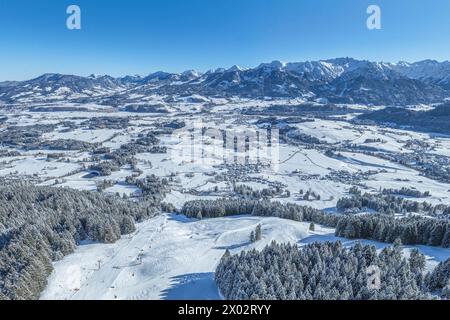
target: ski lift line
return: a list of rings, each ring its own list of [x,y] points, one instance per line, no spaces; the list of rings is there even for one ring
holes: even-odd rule
[[[88,282],[85,282],[84,284],[72,291],[74,291],[70,296],[70,300],[72,300],[76,294],[82,290],[84,288],[88,286]],[[109,261],[104,263],[103,267],[113,260],[119,253],[127,247],[126,245],[122,247],[115,253],[115,254],[110,257]],[[164,229],[158,228],[155,233],[153,233],[149,240],[151,242],[153,241],[155,236],[157,232],[160,232]],[[112,269],[117,270],[122,270],[121,268],[116,266],[112,266]],[[167,224],[167,216],[164,217],[163,225]],[[126,244],[130,244],[130,242],[134,239],[132,238],[128,238]],[[137,235],[140,231],[138,228],[133,235]],[[92,277],[96,275],[95,270],[92,274]],[[139,249],[143,251],[143,248]],[[99,271],[98,268],[96,271]],[[134,265],[136,266],[140,264]],[[131,266],[127,266],[125,267],[129,267]],[[139,263],[142,264],[142,260],[141,263]]]

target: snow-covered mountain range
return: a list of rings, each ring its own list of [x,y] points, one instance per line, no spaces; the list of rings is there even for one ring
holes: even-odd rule
[[[329,60],[288,63],[277,61],[262,64],[254,68],[247,69],[236,66],[226,69],[211,70],[205,73],[190,70],[180,73],[155,72],[146,76],[127,76],[118,78],[92,75],[88,77],[57,74],[44,74],[34,80],[0,82],[0,100],[4,103],[22,103],[42,101],[77,100],[120,99],[156,94],[175,95],[197,94],[222,97],[237,96],[253,98],[274,97],[317,99],[324,98],[333,103],[354,103],[383,105],[400,105],[438,102],[450,96],[450,61],[440,62],[429,60],[412,63],[403,62],[395,63],[374,62],[349,58],[338,58]]]

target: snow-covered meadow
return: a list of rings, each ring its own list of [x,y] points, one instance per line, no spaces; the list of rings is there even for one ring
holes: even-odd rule
[[[332,156],[319,144],[280,143],[276,167],[266,166],[253,171],[234,171],[224,164],[190,162],[172,158],[180,143],[169,133],[164,132],[172,125],[182,122],[188,126],[198,122],[219,130],[230,130],[255,128],[255,118],[240,115],[242,108],[264,108],[279,104],[294,104],[300,101],[233,99],[208,99],[197,96],[182,98],[168,106],[168,114],[150,113],[138,114],[91,104],[85,106],[69,104],[65,107],[83,107],[80,111],[24,112],[10,111],[5,113],[9,120],[0,125],[0,133],[11,127],[50,125],[56,126],[42,135],[41,139],[50,142],[59,140],[84,142],[116,152],[150,132],[158,132],[159,147],[167,148],[166,152],[139,152],[134,155],[135,163],[123,165],[106,176],[99,176],[89,167],[107,159],[103,156],[94,157],[90,150],[63,150],[7,148],[20,153],[12,155],[0,154],[0,177],[6,180],[23,180],[46,186],[65,187],[96,192],[103,181],[110,183],[100,192],[138,198],[141,190],[137,185],[128,182],[130,177],[141,179],[150,175],[167,180],[169,189],[163,201],[180,209],[186,201],[236,196],[234,187],[245,185],[253,190],[282,189],[270,199],[284,203],[293,203],[333,212],[339,199],[350,196],[349,190],[356,186],[364,192],[377,194],[384,188],[399,189],[406,187],[422,192],[429,191],[430,197],[409,199],[434,204],[450,205],[450,184],[427,177],[415,168],[371,154],[361,152],[358,148],[365,147],[392,154],[416,154],[415,143],[421,141],[426,143],[427,152],[440,156],[449,157],[450,137],[348,122],[355,115],[349,115],[340,119],[315,119],[290,125],[300,133],[320,140],[329,147],[345,148]],[[309,223],[272,218],[245,216],[198,220],[165,213],[137,225],[136,233],[125,236],[114,244],[82,243],[74,253],[54,263],[54,269],[41,299],[221,299],[214,281],[214,271],[226,249],[234,253],[255,248],[262,249],[272,241],[302,245],[316,241],[342,241],[345,246],[352,246],[356,241],[334,237],[334,229],[317,226],[314,232],[309,231]],[[427,257],[427,270],[431,270],[440,262],[450,258],[450,250],[436,247],[416,246]],[[128,119],[128,124],[122,128],[90,127],[89,120],[108,118]],[[249,241],[250,232],[260,223],[263,231],[263,239],[255,243]],[[163,103],[163,96],[141,97],[151,103]],[[381,249],[389,244],[360,240]],[[305,198],[304,193],[311,191],[317,198]],[[407,257],[412,248],[406,246],[403,251]],[[362,106],[353,106],[357,110],[367,110]],[[281,117],[282,121],[288,121],[290,117]],[[52,156],[59,153],[59,159]]]
[[[265,218],[249,216],[238,216],[222,218],[198,220],[170,214],[165,214],[139,224],[136,233],[124,237],[116,243],[108,245],[104,244],[86,243],[82,245],[72,254],[54,264],[55,269],[49,279],[49,283],[41,298],[45,300],[60,299],[178,299],[199,300],[222,299],[214,281],[214,271],[221,257],[227,249],[234,254],[244,250],[261,249],[272,242],[297,244],[301,246],[308,243],[318,241],[342,241],[345,246],[351,246],[358,240],[348,240],[335,237],[333,229],[316,226],[315,231],[309,231],[309,223],[297,222],[275,218]],[[421,246],[415,246],[427,257],[427,269],[431,270],[437,264],[450,256],[450,249]],[[255,243],[249,242],[249,235],[259,223],[262,227],[262,240]],[[362,243],[375,245],[379,250],[389,245],[361,239]],[[403,249],[406,257],[413,247],[408,246]]]

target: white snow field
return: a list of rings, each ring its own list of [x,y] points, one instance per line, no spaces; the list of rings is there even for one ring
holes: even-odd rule
[[[274,182],[280,185],[291,194],[275,197],[277,201],[295,203],[321,209],[334,208],[339,198],[348,197],[349,188],[356,185],[365,192],[377,193],[383,188],[400,189],[405,186],[423,192],[430,191],[431,197],[410,199],[420,202],[426,201],[432,204],[450,204],[450,184],[427,178],[419,171],[382,158],[355,151],[341,151],[339,157],[329,157],[321,146],[312,147],[280,143],[276,168],[263,168],[260,172],[250,173],[240,183],[259,189],[270,188]],[[16,126],[46,124],[58,124],[54,130],[43,134],[43,140],[71,139],[87,142],[94,142],[114,151],[138,138],[139,134],[159,130],[160,124],[176,121],[186,122],[187,127],[197,123],[224,130],[254,128],[256,119],[242,116],[239,112],[243,107],[259,106],[263,109],[271,105],[298,103],[293,100],[285,101],[273,101],[233,99],[229,101],[221,101],[205,114],[192,111],[203,108],[203,103],[178,102],[172,107],[178,110],[179,103],[188,115],[174,110],[167,114],[137,114],[90,104],[78,106],[88,109],[74,112],[50,112],[8,111],[3,114],[8,117],[7,125]],[[110,180],[115,184],[104,192],[134,196],[139,191],[136,186],[126,185],[126,177],[134,174],[128,165],[106,177],[89,176],[87,168],[96,162],[88,150],[19,150],[20,156],[0,156],[0,178],[19,178],[34,181],[38,184],[73,188],[83,190],[97,190],[97,184],[104,180]],[[171,191],[165,200],[180,208],[184,202],[195,199],[210,199],[229,196],[233,193],[232,184],[222,179],[214,179],[218,175],[228,177],[231,172],[226,167],[205,163],[180,162],[172,155],[181,143],[170,134],[159,134],[160,145],[167,148],[167,153],[139,153],[135,155],[137,162],[136,167],[141,173],[139,178],[154,174],[161,178],[169,178]],[[375,126],[353,124],[345,121],[315,119],[310,121],[290,125],[296,127],[299,132],[339,146],[346,143],[402,154],[424,152],[445,156],[449,155],[450,137],[446,136]],[[91,119],[100,117],[129,117],[129,125],[120,129],[94,128],[81,124]],[[300,190],[310,190],[319,195],[321,199],[304,200],[299,194]],[[430,146],[417,151],[414,140],[425,142]],[[62,153],[64,161],[46,157],[52,153]],[[155,103],[163,101],[164,97],[148,96]],[[342,172],[349,174],[346,179],[342,178]],[[61,104],[66,107],[75,107],[71,104]],[[0,125],[0,132],[7,127]],[[58,103],[47,107],[58,107]],[[365,173],[361,181],[357,178]],[[74,127],[66,125],[73,122]]]
[[[333,229],[316,226],[316,232],[309,231],[309,223],[292,221],[276,218],[265,218],[249,216],[240,216],[201,220],[191,219],[181,216],[164,214],[139,224],[135,233],[124,237],[114,244],[99,244],[93,243],[80,245],[75,252],[54,264],[55,269],[49,278],[48,286],[41,296],[42,300],[67,299],[93,299],[97,300],[154,299],[183,300],[188,299],[209,300],[222,298],[214,282],[214,271],[226,249],[234,253],[255,248],[259,250],[274,240],[280,243],[295,243],[302,245],[315,241],[337,241]],[[450,255],[450,249],[417,246],[427,257],[427,267],[430,269]],[[259,223],[262,227],[263,239],[255,243],[249,243],[249,234]],[[379,249],[388,245],[370,241],[362,241],[374,245]],[[353,245],[356,241],[340,239],[347,246]],[[407,247],[405,251],[406,256],[411,247]]]

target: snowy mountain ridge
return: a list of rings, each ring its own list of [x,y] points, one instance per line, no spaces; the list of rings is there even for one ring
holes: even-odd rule
[[[79,99],[96,99],[100,97],[123,96],[137,94],[146,96],[155,94],[168,95],[200,94],[207,96],[239,96],[253,98],[269,97],[326,99],[336,103],[351,103],[395,105],[429,103],[439,102],[450,96],[450,61],[440,62],[428,60],[413,63],[403,62],[394,63],[374,62],[349,58],[338,58],[326,60],[286,63],[279,61],[261,64],[254,68],[243,68],[236,65],[227,69],[223,68],[202,73],[191,69],[181,73],[172,73],[160,71],[144,76],[126,76],[117,78],[106,75],[101,76],[93,75],[87,77],[49,73],[27,81],[0,82],[0,101],[7,103],[24,103],[38,101],[55,101]]]

